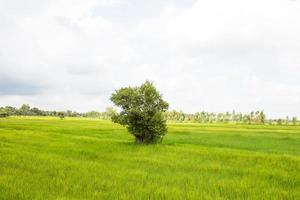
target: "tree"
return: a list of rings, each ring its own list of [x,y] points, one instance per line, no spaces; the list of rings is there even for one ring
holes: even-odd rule
[[[105,117],[106,119],[110,119],[117,114],[117,111],[112,107],[107,107],[105,113]]]
[[[1,108],[0,109],[0,118],[4,118],[9,116],[9,114],[5,109]]]
[[[139,87],[126,87],[115,91],[110,98],[113,103],[117,106],[121,108],[121,112],[113,115],[112,117],[112,121],[120,124],[126,127],[130,133],[134,135],[136,143],[154,143],[161,142],[163,137],[167,133],[166,121],[163,116],[163,112],[167,111],[169,104],[162,99],[162,95],[158,92],[152,82],[147,81]]]
[[[28,104],[24,104],[20,107],[19,111],[21,116],[22,115],[26,115],[24,116],[29,115],[31,114],[30,110],[30,106]]]
[[[266,119],[266,116],[263,111],[260,111],[258,115],[258,122],[262,124],[264,124]]]
[[[43,111],[35,107],[30,109],[32,115],[43,116],[44,115]]]
[[[278,119],[277,122],[278,125],[282,125],[283,120],[282,119]]]
[[[293,117],[292,120],[293,125],[297,125],[298,122],[297,117]]]
[[[57,114],[58,116],[61,120],[65,118],[65,113],[63,112],[58,112]]]
[[[289,122],[290,120],[288,116],[286,116],[285,124],[288,125],[289,125]]]
[[[101,114],[100,112],[94,111],[90,111],[86,113],[85,116],[85,117],[94,118],[100,118]]]

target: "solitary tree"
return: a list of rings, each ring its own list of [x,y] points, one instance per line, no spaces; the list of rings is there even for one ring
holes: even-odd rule
[[[167,133],[166,121],[163,116],[163,112],[167,111],[168,107],[168,103],[162,99],[162,95],[158,92],[152,82],[147,81],[139,87],[127,87],[117,90],[113,93],[111,97],[111,101],[117,106],[121,108],[121,112],[113,115],[112,118],[113,122],[118,123],[126,127],[130,133],[134,136],[137,143],[154,143],[161,142],[163,137]]]

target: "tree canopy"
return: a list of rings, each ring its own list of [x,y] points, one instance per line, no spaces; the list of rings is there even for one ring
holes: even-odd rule
[[[126,127],[131,134],[135,137],[137,143],[154,143],[161,142],[163,137],[167,131],[166,121],[163,115],[163,112],[167,111],[169,104],[162,99],[162,95],[158,92],[152,82],[147,81],[139,87],[125,87],[115,91],[111,97],[111,101],[117,106],[121,108],[121,112],[113,115],[112,118],[113,122],[118,123]]]

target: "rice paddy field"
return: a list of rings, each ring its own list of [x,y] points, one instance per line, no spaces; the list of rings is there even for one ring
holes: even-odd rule
[[[117,199],[143,200],[148,199],[209,199],[213,200],[224,199],[265,199],[296,200],[300,199],[300,126],[241,125],[227,124],[210,125],[196,124],[168,124],[169,131],[162,144],[154,145],[138,145],[133,143],[134,139],[124,128],[109,121],[104,121],[93,119],[67,118],[63,120],[57,118],[41,117],[11,117],[0,119],[0,200],[38,200]]]

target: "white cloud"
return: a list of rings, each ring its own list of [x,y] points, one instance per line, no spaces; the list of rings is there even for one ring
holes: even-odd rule
[[[99,1],[70,0],[64,1],[53,0],[43,1],[30,0],[25,2],[16,0],[6,1],[0,0],[0,79],[9,81],[12,86],[3,85],[0,80],[0,105],[16,105],[27,103],[49,109],[71,109],[86,111],[91,109],[102,110],[110,104],[109,97],[113,90],[122,86],[139,84],[146,79],[153,80],[171,103],[171,107],[191,112],[203,110],[212,111],[229,111],[233,109],[245,112],[257,109],[264,109],[270,116],[300,115],[300,2],[286,0],[240,1],[236,0],[186,1],[152,1],[145,4],[138,0],[116,1],[103,0]],[[21,90],[16,89],[20,83],[25,83]],[[25,89],[27,84],[29,89]]]

